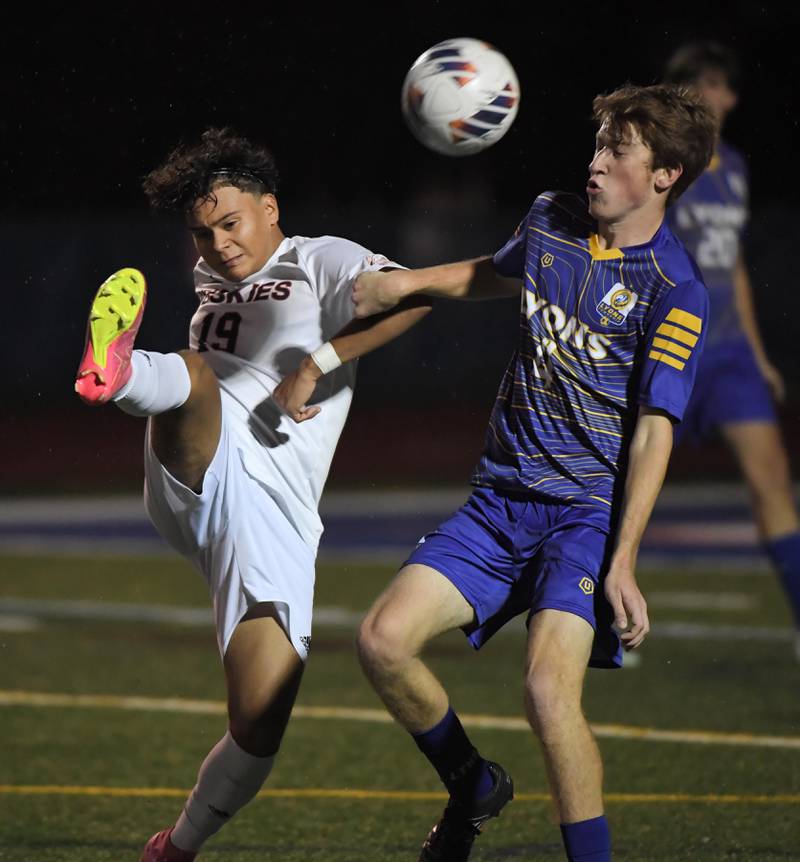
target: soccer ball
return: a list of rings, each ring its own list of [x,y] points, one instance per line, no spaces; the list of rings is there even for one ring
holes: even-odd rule
[[[463,156],[480,152],[495,143],[508,131],[516,116],[520,99],[519,84],[514,69],[504,55],[486,42],[470,38],[455,38],[438,43],[423,53],[412,65],[403,84],[401,96],[402,112],[409,129],[420,142],[434,151],[451,156]]]

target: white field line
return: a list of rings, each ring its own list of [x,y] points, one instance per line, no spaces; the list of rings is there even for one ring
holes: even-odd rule
[[[41,626],[40,620],[34,617],[18,615],[5,615],[0,612],[0,632],[21,633],[25,633],[39,630]]]
[[[156,623],[186,626],[209,626],[213,624],[212,612],[209,608],[88,601],[82,600],[44,600],[1,598],[0,603],[0,626],[4,617],[25,617],[31,620],[44,620],[51,619]],[[790,642],[796,635],[792,628],[676,622],[654,623],[650,637],[673,639],[760,642]],[[338,607],[322,606],[314,610],[314,626],[352,630],[357,628],[364,613]],[[501,630],[501,634],[521,635],[525,632],[524,625],[511,623]],[[702,610],[702,602],[690,606]]]
[[[152,698],[136,696],[55,694],[10,690],[0,691],[0,706],[30,706],[44,708],[94,708],[136,711],[224,715],[226,711],[225,702],[176,698]],[[604,738],[707,745],[724,745],[755,748],[774,748],[800,751],[800,737],[690,730],[670,730],[613,724],[593,724],[592,729],[597,736]],[[390,724],[394,721],[384,710],[340,707],[310,707],[296,706],[292,712],[294,718],[318,720],[338,720],[382,724]],[[465,714],[460,717],[465,726],[472,728],[530,733],[529,724],[523,718],[472,714]]]

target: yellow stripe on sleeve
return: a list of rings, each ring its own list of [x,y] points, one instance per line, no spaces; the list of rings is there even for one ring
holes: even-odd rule
[[[647,356],[652,359],[663,362],[679,370],[683,370],[686,363],[669,355],[652,349]]]
[[[675,355],[688,360],[691,355],[691,350],[659,337],[654,337],[652,345],[663,350],[666,350]]]
[[[698,337],[674,325],[662,323],[655,332],[660,335],[673,339],[694,348],[698,340]]]
[[[678,308],[672,308],[666,318],[666,320],[680,325],[690,330],[699,334],[702,329],[702,320],[695,315]]]

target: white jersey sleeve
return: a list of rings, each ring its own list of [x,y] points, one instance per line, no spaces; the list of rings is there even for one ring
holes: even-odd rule
[[[299,257],[303,262],[305,270],[311,278],[312,287],[318,297],[322,313],[323,340],[329,340],[353,318],[352,286],[355,279],[360,273],[388,267],[399,268],[399,264],[393,262],[382,255],[373,253],[359,244],[343,238],[324,236],[297,245]]]

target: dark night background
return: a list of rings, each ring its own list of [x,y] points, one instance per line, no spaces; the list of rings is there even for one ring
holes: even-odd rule
[[[4,490],[130,489],[140,481],[141,424],[110,410],[88,411],[70,390],[83,342],[87,304],[102,279],[125,264],[143,269],[152,287],[139,345],[164,350],[183,348],[193,303],[190,275],[193,253],[180,224],[155,218],[147,210],[139,182],[179,140],[192,140],[208,125],[227,125],[272,147],[281,171],[282,227],[286,233],[344,235],[413,266],[491,252],[507,238],[537,193],[547,188],[582,189],[593,146],[590,99],[625,82],[653,83],[670,53],[687,38],[714,38],[738,51],[744,69],[740,105],[725,128],[726,137],[745,152],[751,168],[753,217],[747,252],[753,275],[758,313],[772,357],[787,375],[791,395],[782,415],[795,458],[800,414],[799,302],[794,255],[800,232],[794,197],[800,148],[797,33],[800,16],[767,3],[720,4],[484,4],[474,12],[454,4],[406,4],[361,10],[340,5],[275,12],[268,6],[136,7],[97,12],[88,7],[26,13],[4,28],[2,66],[2,226],[6,324],[0,351],[5,453],[0,485]],[[334,465],[331,482],[463,481],[479,449],[493,394],[515,338],[515,302],[441,308],[404,340],[363,361],[353,413]],[[505,138],[484,154],[455,160],[426,151],[406,132],[399,109],[399,87],[413,59],[438,40],[469,35],[492,42],[511,60],[520,80],[522,99],[517,121]],[[672,475],[733,475],[726,456],[712,448],[676,453]]]

